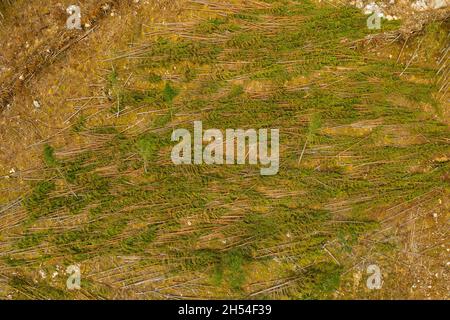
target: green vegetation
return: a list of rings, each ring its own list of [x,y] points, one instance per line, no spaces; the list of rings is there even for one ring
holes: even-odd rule
[[[432,80],[434,70],[417,65],[408,72],[425,81],[411,81],[400,75],[405,66],[354,48],[351,43],[371,33],[365,26],[365,16],[353,8],[318,5],[308,1],[264,1],[273,6],[250,9],[223,17],[205,19],[186,29],[186,37],[159,36],[139,59],[130,59],[124,63],[145,85],[127,85],[124,66],[116,65],[106,78],[104,91],[110,93],[111,113],[101,125],[91,125],[84,114],[75,122],[73,134],[99,138],[98,143],[57,158],[51,145],[44,146],[43,160],[47,168],[23,202],[27,217],[26,226],[39,226],[41,231],[29,230],[13,243],[20,250],[8,256],[7,264],[18,267],[28,249],[37,258],[30,263],[37,268],[41,264],[50,265],[58,258],[92,267],[97,261],[110,278],[111,288],[106,293],[100,283],[88,282],[94,296],[114,297],[117,288],[141,290],[153,298],[180,295],[209,298],[274,298],[319,299],[331,298],[339,284],[344,267],[334,257],[345,257],[363,236],[380,227],[371,214],[376,209],[414,198],[435,189],[448,189],[448,183],[440,177],[449,170],[449,161],[436,162],[432,159],[448,152],[448,127],[422,109],[423,105],[439,106],[433,95],[437,89]],[[279,128],[281,133],[281,166],[278,176],[261,177],[256,166],[175,166],[170,163],[170,135],[173,127],[191,129],[193,120],[201,120],[207,128]],[[68,298],[69,294],[46,284],[36,289],[42,296]],[[148,112],[145,125],[126,131],[135,112]],[[29,284],[24,277],[10,280],[11,287],[29,290]],[[287,279],[286,289],[270,289],[268,284]],[[399,23],[385,21],[383,31],[395,30]],[[430,170],[413,172],[413,166],[430,166]],[[120,275],[114,271],[121,262],[125,265]],[[62,217],[61,224],[54,224],[53,217]],[[145,275],[159,280],[145,283]],[[124,116],[126,126],[116,125]],[[175,80],[166,80],[169,71]],[[396,103],[403,98],[407,105]]]

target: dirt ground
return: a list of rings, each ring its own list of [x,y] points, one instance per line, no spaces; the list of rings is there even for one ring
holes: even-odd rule
[[[84,107],[92,108],[91,115],[102,111],[102,100],[95,104],[96,97],[104,96],[103,87],[106,71],[111,70],[112,62],[110,58],[133,47],[130,40],[152,30],[156,23],[184,21],[197,18],[195,11],[188,11],[189,1],[167,0],[113,0],[109,1],[83,0],[50,0],[46,1],[28,0],[17,0],[3,9],[0,23],[0,204],[5,205],[30,192],[29,181],[39,179],[39,172],[45,169],[42,159],[42,148],[45,143],[50,142],[56,146],[70,146],[75,149],[84,145],[83,139],[73,141],[73,135],[69,134],[77,115]],[[389,209],[389,215],[379,216],[386,213],[373,213],[381,223],[381,229],[365,236],[346,258],[354,265],[345,272],[344,281],[335,294],[336,299],[360,298],[365,299],[448,299],[450,281],[448,277],[450,244],[448,234],[448,224],[450,203],[446,197],[448,193],[437,191],[402,206]],[[387,2],[386,13],[405,20],[404,34],[420,29],[430,21],[448,18],[449,10],[444,7],[433,11],[417,11],[411,8],[411,1],[403,1],[394,5]],[[389,275],[383,278],[385,290],[368,290],[365,284],[367,263],[377,260],[382,270],[389,270]],[[448,45],[441,61],[427,61],[425,56],[423,63],[438,64],[442,66],[444,75],[440,100],[447,106],[438,118],[449,123],[448,88]],[[380,255],[379,250],[372,256],[369,248],[383,241],[392,236],[405,247],[394,255]],[[67,30],[66,25],[67,16],[66,9],[70,4],[78,4],[82,9],[82,30]],[[92,118],[93,123],[106,123],[110,120],[106,115]],[[407,64],[411,58],[406,55],[398,57],[399,61]],[[405,51],[414,53],[415,48],[408,47],[405,40]],[[375,37],[366,44],[369,48],[377,41]],[[378,54],[391,55],[390,48]],[[124,125],[119,118],[118,125]]]

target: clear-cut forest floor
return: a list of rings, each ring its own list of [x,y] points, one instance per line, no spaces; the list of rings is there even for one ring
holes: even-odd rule
[[[360,299],[449,299],[449,185],[450,151],[448,87],[449,17],[447,8],[420,13],[420,19],[381,20],[381,30],[369,30],[362,10],[342,2],[286,0],[243,1],[221,0],[76,1],[81,5],[83,30],[66,30],[68,1],[0,1],[0,239],[0,299],[181,299],[185,298]],[[280,128],[280,172],[274,176],[260,176],[258,165],[231,166],[174,166],[170,160],[172,129],[191,128],[195,120],[202,120],[204,128]],[[378,265],[384,278],[381,290],[369,290],[366,285],[368,265]],[[67,290],[65,269],[72,264],[81,268],[81,290]]]

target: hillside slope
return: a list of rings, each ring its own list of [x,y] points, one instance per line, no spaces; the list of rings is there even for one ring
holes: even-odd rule
[[[16,1],[7,9],[0,36],[7,46],[0,59],[2,92],[0,176],[0,298],[157,299],[212,298],[337,299],[448,298],[449,139],[448,114],[448,75],[449,19],[438,19],[413,32],[402,29],[403,21],[382,21],[381,30],[368,30],[365,16],[355,7],[308,1],[192,1],[109,1],[107,6],[93,1],[82,1],[83,30],[65,30],[65,8],[71,3],[51,1],[42,8],[39,1]],[[258,165],[173,165],[171,158],[171,132],[179,128],[192,130],[194,121],[202,121],[205,128],[280,129],[280,170],[276,176],[260,176]],[[368,265],[378,265],[384,278],[381,290],[370,290],[366,285]],[[81,268],[81,290],[67,290],[65,269],[72,264]],[[25,25],[16,23],[21,16],[32,16],[38,9],[42,13]]]

